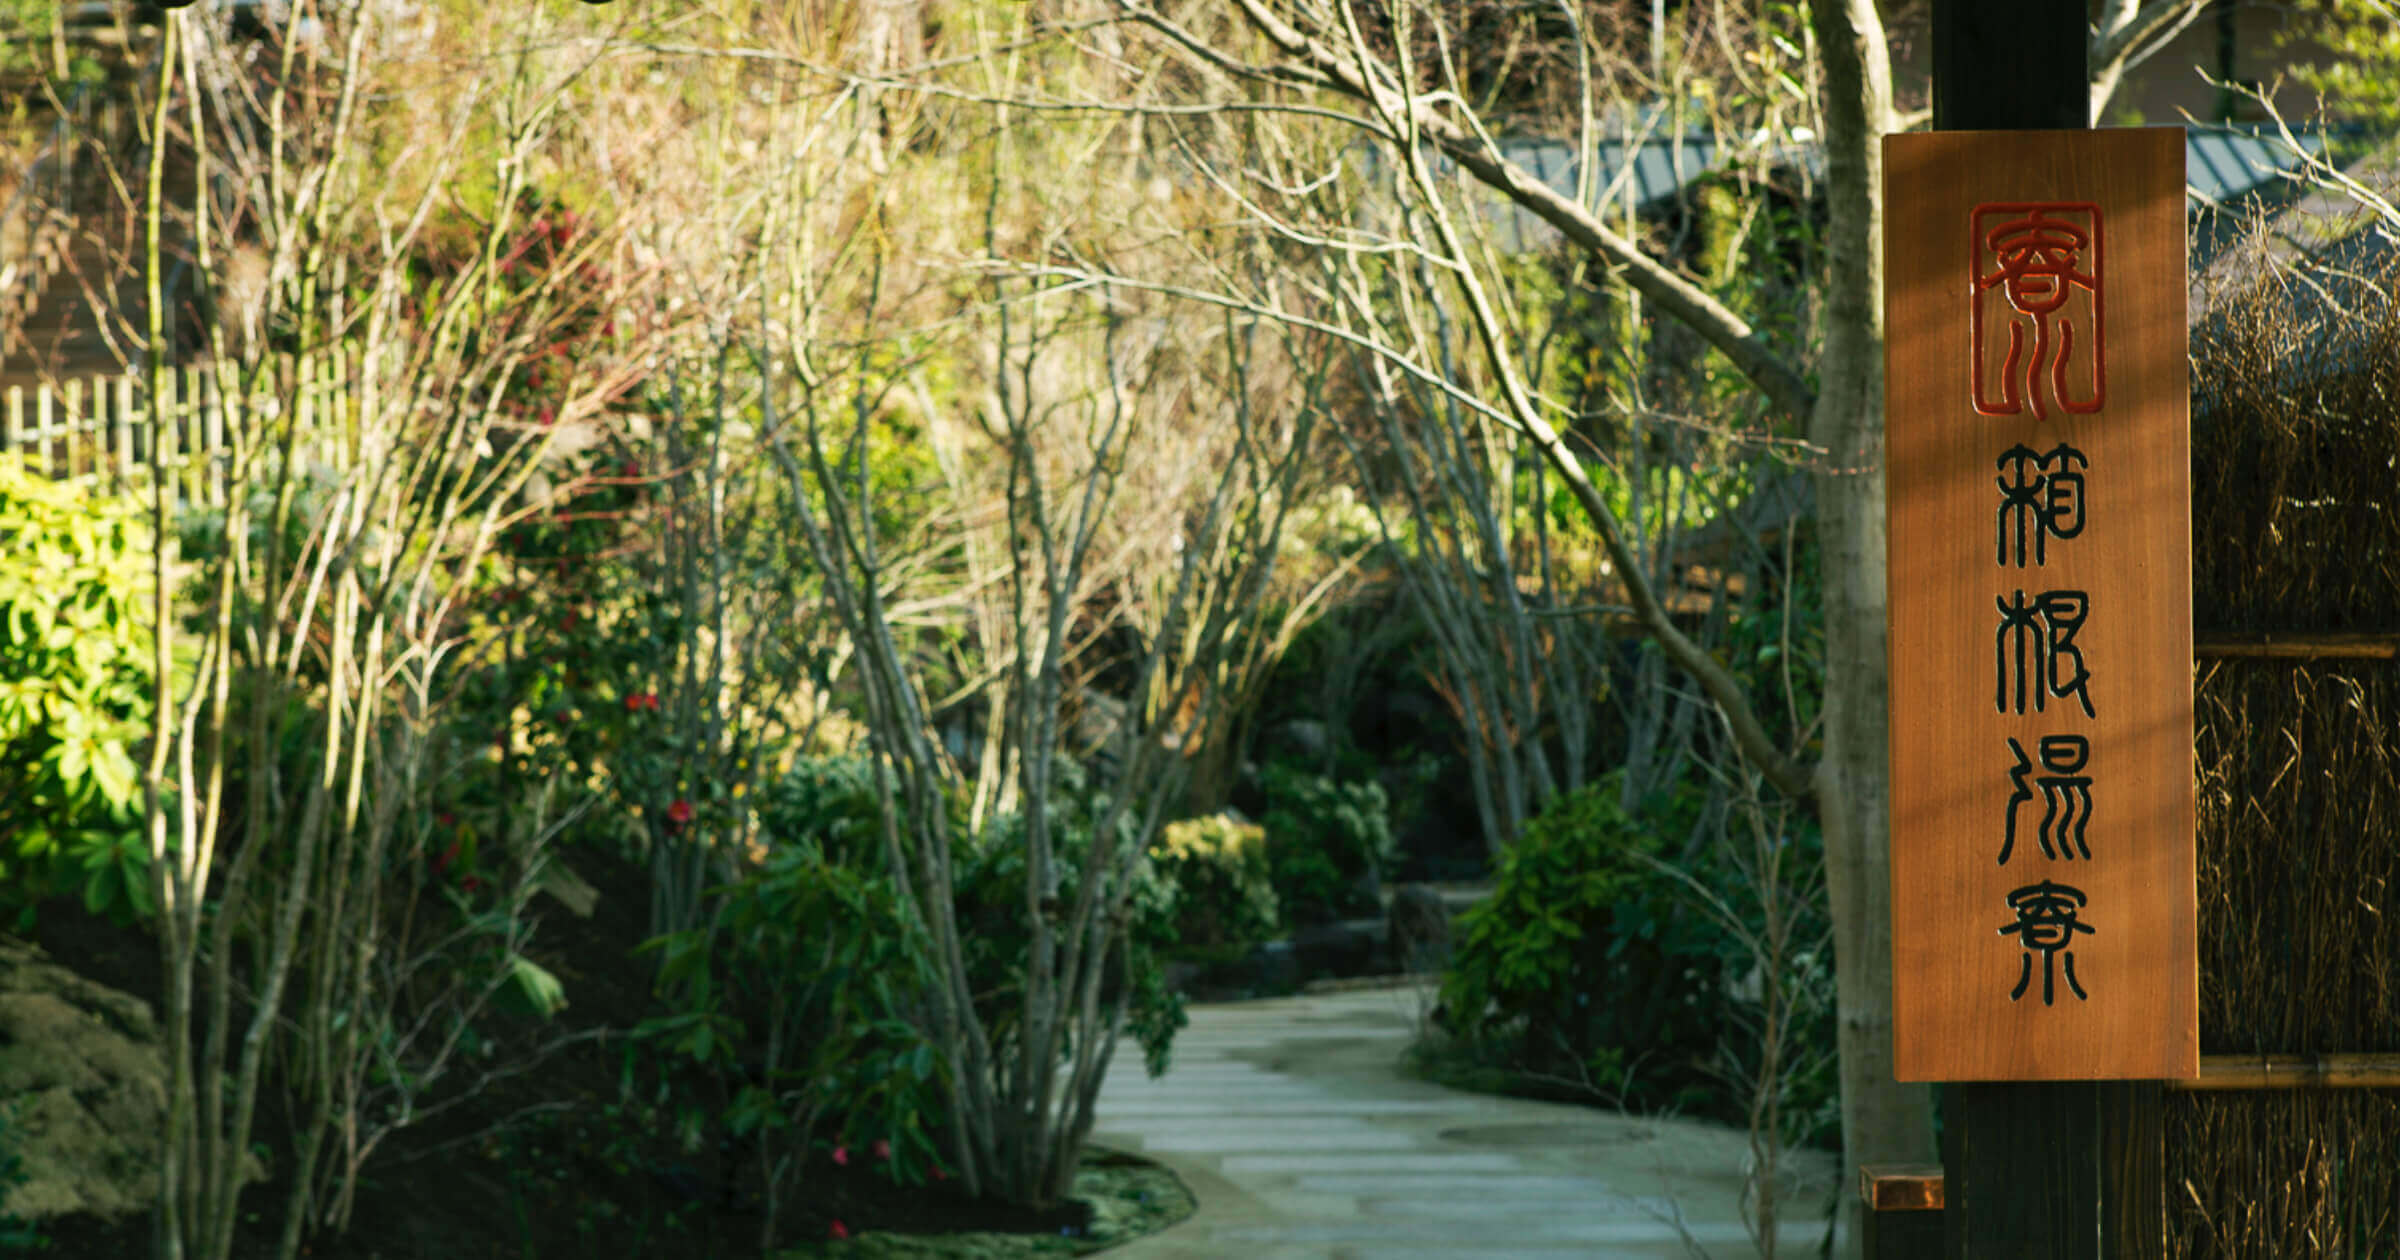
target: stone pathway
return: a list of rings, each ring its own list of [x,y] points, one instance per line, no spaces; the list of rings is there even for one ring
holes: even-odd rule
[[[1428,997],[1416,989],[1384,989],[1195,1007],[1166,1077],[1148,1080],[1136,1054],[1120,1054],[1102,1091],[1094,1141],[1142,1153],[1174,1169],[1199,1198],[1199,1212],[1182,1224],[1113,1252],[1124,1260],[1373,1260],[1384,1257],[1756,1257],[1738,1207],[1747,1136],[1720,1126],[1456,1092],[1407,1077],[1397,1063]],[[1799,1154],[1798,1189],[1785,1201],[1779,1256],[1813,1257],[1823,1237],[1834,1169],[1829,1155]]]

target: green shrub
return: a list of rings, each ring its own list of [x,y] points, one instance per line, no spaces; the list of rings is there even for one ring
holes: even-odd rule
[[[812,1144],[889,1145],[887,1166],[896,1180],[918,1185],[937,1164],[937,1143],[946,1116],[943,1063],[920,1029],[925,996],[933,982],[929,944],[894,883],[878,869],[834,862],[811,840],[775,845],[759,868],[710,892],[717,908],[713,924],[661,937],[643,947],[660,953],[659,981],[673,1010],[644,1022],[637,1034],[664,1045],[723,1080],[727,1102],[720,1119],[736,1137],[752,1137],[790,1155],[803,1155]]]
[[[1685,825],[1652,826],[1622,809],[1615,775],[1556,799],[1504,853],[1494,894],[1462,917],[1460,937],[1442,992],[1442,1023],[1480,1060],[1535,1077],[1578,1082],[1629,1107],[1671,1109],[1738,1122],[1746,1102],[1724,1077],[1726,1064],[1747,1061],[1738,1041],[1752,1014],[1727,983],[1748,974],[1753,960],[1733,933],[1693,903],[1687,888],[1652,863],[1669,856],[1664,837],[1685,835]],[[1788,1085],[1785,1110],[1819,1118],[1812,1141],[1836,1121],[1830,1072]],[[1705,887],[1729,888],[1742,877],[1712,853],[1688,872]],[[1828,959],[1794,959],[1800,992],[1830,992]],[[1834,1030],[1829,1008],[1804,1012],[1802,1044],[1830,1045]],[[1689,799],[1661,801],[1651,813],[1689,816]]]
[[[878,867],[884,860],[882,809],[871,762],[862,756],[800,757],[761,794],[758,805],[759,834],[769,846],[812,838],[831,861],[863,868]]]
[[[880,809],[869,763],[857,758],[800,759],[758,801],[762,832],[770,840],[759,868],[712,892],[714,925],[664,936],[644,947],[661,954],[660,983],[671,1010],[644,1023],[639,1034],[719,1081],[717,1121],[734,1133],[794,1151],[810,1145],[872,1150],[897,1180],[916,1185],[938,1165],[948,1118],[947,1065],[926,1033],[936,975],[928,934],[884,867]],[[1031,941],[1025,922],[1025,842],[1022,819],[1011,816],[956,844],[954,886],[974,1003],[1000,1063],[1011,1062]],[[1176,888],[1146,859],[1137,868],[1124,947],[1108,964],[1108,996],[1128,996],[1127,1030],[1155,1072],[1163,1072],[1172,1036],[1186,1021],[1180,999],[1164,983],[1163,953],[1175,941]],[[1068,766],[1050,802],[1064,903],[1071,904],[1105,798],[1088,790],[1078,769]],[[1111,836],[1121,846],[1134,842],[1134,820],[1125,814]]]
[[[1262,820],[1273,889],[1287,915],[1298,921],[1320,921],[1349,914],[1377,914],[1381,909],[1369,886],[1390,871],[1397,858],[1386,797],[1379,783],[1343,781],[1278,764],[1269,764],[1262,773],[1266,807]]]
[[[977,1009],[1002,1063],[1012,1057],[1032,936],[1026,920],[1026,841],[1020,816],[999,817],[955,859],[958,912]],[[1143,1053],[1148,1071],[1155,1076],[1166,1070],[1173,1035],[1188,1022],[1181,997],[1166,986],[1163,961],[1177,940],[1178,891],[1170,878],[1145,854],[1135,866],[1122,947],[1104,966],[1104,1002],[1123,992],[1128,1002],[1127,1029]],[[1049,803],[1054,859],[1060,878],[1056,901],[1048,911],[1054,924],[1064,923],[1079,893],[1082,865],[1109,800],[1088,788],[1079,767],[1064,761]],[[1133,810],[1120,811],[1108,843],[1127,849],[1135,843]]]
[[[1278,923],[1278,905],[1268,864],[1263,828],[1226,813],[1168,823],[1150,856],[1178,891],[1178,954],[1219,959],[1237,957],[1252,946],[1273,936]]]
[[[79,888],[88,909],[120,918],[149,912],[147,847],[140,834],[141,784],[134,751],[148,736],[154,677],[143,606],[150,590],[150,539],[138,504],[47,479],[13,456],[0,457],[0,602],[0,837],[0,894],[23,908],[47,895]]]

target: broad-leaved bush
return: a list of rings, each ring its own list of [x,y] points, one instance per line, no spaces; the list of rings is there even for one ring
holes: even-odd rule
[[[1179,901],[1177,916],[1177,954],[1214,959],[1236,957],[1275,935],[1280,917],[1267,854],[1264,827],[1230,814],[1219,814],[1167,823],[1151,850],[1151,859],[1176,887]]]
[[[1378,915],[1382,909],[1372,889],[1396,866],[1397,854],[1389,817],[1389,803],[1380,784],[1370,781],[1346,781],[1272,762],[1263,769],[1266,808],[1262,820],[1274,890],[1286,915],[1296,922],[1322,921],[1351,914]]]
[[[1654,863],[1676,859],[1692,813],[1685,800],[1661,801],[1639,818],[1622,808],[1618,778],[1612,774],[1556,799],[1505,849],[1494,894],[1462,916],[1457,947],[1441,991],[1441,1023],[1483,1062],[1542,1079],[1573,1082],[1634,1109],[1669,1109],[1736,1122],[1745,1104],[1726,1064],[1741,1061],[1739,1047],[1726,1044],[1752,1022],[1742,984],[1754,962],[1738,938],[1693,902],[1690,891]],[[1784,1107],[1834,1124],[1833,1080],[1829,1074],[1792,1083]],[[1830,991],[1830,959],[1811,956],[1792,960],[1798,992]],[[1732,896],[1739,875],[1704,854],[1693,877]],[[1829,1005],[1802,1012],[1802,1040],[1833,1037]]]
[[[956,896],[978,1013],[993,1040],[997,1062],[1013,1062],[1027,967],[1033,942],[1027,915],[1027,844],[1022,816],[1003,815],[957,853]],[[1134,867],[1120,943],[1103,964],[1102,1004],[1123,995],[1127,1002],[1126,1030],[1140,1050],[1151,1076],[1166,1071],[1173,1035],[1188,1022],[1181,996],[1166,986],[1164,962],[1176,940],[1179,893],[1173,882],[1145,852]],[[1090,788],[1080,767],[1062,760],[1049,804],[1054,860],[1059,876],[1056,895],[1040,908],[1056,929],[1069,919],[1079,892],[1084,861],[1108,811],[1108,797]],[[1134,810],[1119,810],[1103,841],[1125,852],[1137,843]],[[1062,1038],[1061,1056],[1072,1052]]]
[[[146,740],[153,702],[153,639],[147,627],[151,541],[139,502],[50,479],[12,455],[0,461],[0,601],[0,838],[0,895],[24,909],[44,896],[79,889],[88,910],[120,917],[149,913],[148,850],[139,828],[142,806],[137,751]]]
[[[646,1021],[638,1032],[717,1075],[725,1083],[722,1121],[734,1136],[768,1144],[776,1167],[783,1155],[803,1155],[812,1146],[888,1144],[890,1174],[907,1185],[921,1183],[940,1163],[940,1139],[947,1121],[943,1062],[922,1030],[932,977],[929,942],[894,883],[878,869],[834,861],[811,839],[776,844],[759,867],[712,891],[713,923],[654,939],[668,1012]]]

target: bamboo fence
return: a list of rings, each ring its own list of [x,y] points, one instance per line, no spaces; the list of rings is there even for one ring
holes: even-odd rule
[[[222,504],[237,438],[292,404],[304,418],[331,414],[346,383],[340,360],[295,362],[291,377],[298,387],[255,389],[230,398],[216,374],[203,364],[178,365],[165,374],[165,391],[154,401],[143,370],[80,378],[33,386],[13,385],[0,392],[0,456],[18,454],[46,475],[115,494],[149,490],[154,439],[162,445],[160,465],[172,471],[171,498],[175,505]]]

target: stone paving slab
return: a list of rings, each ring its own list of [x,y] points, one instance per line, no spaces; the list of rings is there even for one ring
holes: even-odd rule
[[[1362,1219],[1289,1225],[1223,1228],[1214,1232],[1215,1241],[1240,1245],[1337,1244],[1375,1242],[1426,1245],[1430,1236],[1451,1238],[1450,1247],[1480,1247],[1501,1231],[1430,1231],[1421,1223]],[[1700,1243],[1749,1243],[1749,1232],[1737,1222],[1687,1222],[1680,1227],[1671,1220],[1627,1220],[1578,1221],[1526,1220],[1504,1236],[1509,1242],[1608,1243],[1674,1243],[1687,1238]],[[1820,1226],[1813,1230],[1791,1229],[1785,1232],[1787,1245],[1797,1245],[1822,1233]],[[1135,1249],[1129,1246],[1116,1254],[1133,1256]]]
[[[1168,1075],[1153,1082],[1135,1066],[1111,1069],[1101,1092],[1094,1142],[1144,1153],[1175,1170],[1195,1192],[1200,1209],[1183,1224],[1110,1252],[1127,1260],[1402,1260],[1434,1256],[1505,1260],[1511,1257],[1756,1257],[1740,1208],[1748,1137],[1722,1126],[1451,1091],[1405,1075],[1398,1064],[1427,999],[1411,989],[1383,989],[1193,1007]],[[1835,1169],[1831,1156],[1805,1151],[1788,1157],[1797,1174],[1777,1233],[1784,1257],[1813,1257],[1822,1238]]]
[[[1305,1133],[1290,1134],[1273,1139],[1273,1148],[1280,1151],[1347,1152],[1411,1150],[1416,1139],[1403,1132],[1361,1132]],[[1153,1152],[1167,1151],[1229,1154],[1259,1150],[1262,1139],[1237,1127],[1226,1131],[1198,1134],[1171,1132],[1145,1139],[1141,1149]]]
[[[1386,1100],[1349,1098],[1326,1098],[1313,1091],[1294,1091],[1292,1098],[1277,1105],[1277,1116],[1385,1116],[1407,1114],[1452,1114],[1457,1106],[1447,1101],[1414,1099]],[[1110,1114],[1115,1117],[1139,1116],[1160,1118],[1179,1117],[1212,1118],[1226,1114],[1222,1098],[1210,1101],[1153,1101],[1133,1095],[1119,1106],[1111,1095]]]
[[[1310,1192],[1380,1198],[1401,1195],[1424,1195],[1429,1202],[1440,1202],[1438,1197],[1463,1190],[1481,1200],[1572,1199],[1611,1193],[1606,1183],[1594,1178],[1528,1173],[1511,1163],[1502,1168],[1486,1171],[1456,1169],[1428,1172],[1347,1173],[1334,1175],[1301,1175],[1296,1179],[1299,1187]]]
[[[1460,1176],[1497,1171],[1514,1176],[1524,1174],[1522,1164],[1511,1156],[1439,1152],[1427,1153],[1414,1152],[1394,1155],[1358,1155],[1331,1162],[1319,1156],[1265,1155],[1231,1155],[1215,1161],[1218,1168],[1226,1173],[1291,1175],[1326,1172],[1334,1169],[1363,1174],[1429,1173]]]

